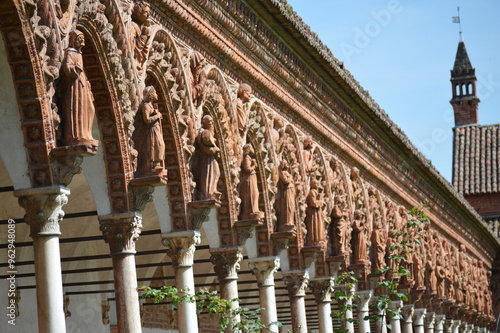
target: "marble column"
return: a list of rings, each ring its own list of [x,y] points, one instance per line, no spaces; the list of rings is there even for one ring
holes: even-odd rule
[[[444,333],[444,326],[446,318],[447,317],[443,314],[436,314],[435,317],[434,329],[435,333]]]
[[[424,323],[427,311],[425,308],[416,308],[418,309],[414,309],[413,320],[413,332],[416,333],[424,333]]]
[[[142,226],[142,217],[140,213],[136,212],[125,212],[99,216],[100,230],[102,231],[104,240],[109,244],[112,259],[116,304],[116,309],[119,333],[138,333],[142,332],[141,327],[139,298],[137,288],[137,276],[135,264],[135,243],[139,236]]]
[[[55,332],[62,333],[66,332],[62,282],[60,251],[59,242],[60,228],[59,224],[65,214],[62,208],[68,201],[69,189],[62,186],[47,187],[18,190],[14,191],[14,195],[19,198],[19,203],[26,211],[24,218],[26,223],[30,226],[30,235],[33,239],[37,302],[38,324],[38,333],[50,333]]]
[[[436,326],[436,314],[433,312],[429,312],[425,314],[424,328],[425,332],[428,333],[434,333]]]
[[[200,232],[191,230],[186,231],[182,231],[166,233],[162,234],[162,243],[167,249],[167,253],[172,259],[172,265],[174,269],[176,287],[179,292],[193,295],[195,291],[194,273],[193,271],[194,257],[196,246],[200,244],[201,240]],[[179,333],[198,333],[198,322],[195,302],[181,302],[178,306],[177,316],[178,320]]]
[[[452,319],[447,319],[444,321],[443,328],[443,333],[452,333],[453,331],[453,326],[454,320]]]
[[[210,250],[211,256],[210,260],[214,266],[214,270],[218,277],[221,298],[229,300],[233,300],[238,298],[238,290],[237,281],[238,277],[237,272],[240,268],[240,262],[243,258],[240,247],[232,247],[230,248],[224,248],[212,249]],[[234,309],[239,307],[239,301],[232,301],[232,308]],[[239,322],[240,318],[239,316],[234,318],[234,322]]]
[[[391,317],[391,324],[392,330],[391,328],[391,333],[401,333],[400,312],[403,306],[401,301],[394,301],[390,304],[389,305],[389,309],[394,313]]]
[[[402,307],[401,314],[403,320],[402,327],[402,332],[405,333],[413,333],[413,323],[414,305],[412,304],[407,304]]]
[[[375,332],[378,333],[387,333],[387,313],[385,309],[381,310],[377,308],[377,303],[378,299],[376,296],[371,298],[371,310],[372,314],[376,316],[377,318],[375,322]]]
[[[459,333],[461,322],[461,320],[453,320],[452,323],[452,333]]]
[[[264,325],[268,327],[269,332],[276,333],[278,332],[278,328],[276,324],[270,324],[278,321],[276,304],[275,287],[274,275],[281,265],[278,257],[260,257],[253,259],[249,259],[249,268],[256,277],[259,290],[259,296],[260,306],[263,310],[261,312],[261,319]]]
[[[356,297],[356,302],[358,306],[359,331],[359,333],[370,333],[370,321],[363,319],[369,315],[369,307],[370,301],[374,293],[370,290],[365,291],[359,291],[355,293]]]
[[[355,290],[353,285],[348,286],[348,285],[343,284],[335,286],[335,290],[342,290],[345,292],[346,300],[344,301],[339,301],[339,306],[344,308],[345,316],[343,323],[342,323],[344,331],[351,333],[354,333],[353,313],[352,309],[353,305],[354,290]]]
[[[309,286],[314,294],[317,306],[319,326],[319,333],[333,333],[333,325],[331,315],[331,295],[333,291],[334,283],[334,278],[320,278],[311,280]]]
[[[307,272],[303,271],[289,271],[283,273],[283,280],[287,288],[290,300],[292,323],[292,333],[307,333],[307,321],[304,298],[305,296],[305,291],[309,283],[309,277]]]

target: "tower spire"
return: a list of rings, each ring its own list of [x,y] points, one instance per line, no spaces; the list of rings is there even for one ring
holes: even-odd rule
[[[470,60],[463,40],[460,19],[460,10],[458,6],[457,10],[459,15],[452,18],[453,23],[459,23],[460,31],[459,29],[460,39],[453,68],[451,71],[452,94],[452,98],[450,102],[453,106],[455,119],[455,126],[460,126],[472,124],[476,124],[478,121],[478,104],[480,101],[476,94],[476,82],[475,69],[473,68]]]

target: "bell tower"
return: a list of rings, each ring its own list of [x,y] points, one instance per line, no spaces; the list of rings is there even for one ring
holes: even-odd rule
[[[458,45],[454,66],[451,71],[452,95],[453,96],[450,102],[454,110],[455,125],[456,127],[465,125],[476,124],[478,123],[478,104],[480,101],[476,94],[476,81],[475,70],[472,66],[467,53],[464,41],[460,31],[460,41]]]

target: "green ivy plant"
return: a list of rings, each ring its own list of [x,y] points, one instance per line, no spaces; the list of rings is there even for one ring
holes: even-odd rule
[[[166,301],[173,305],[175,309],[181,302],[196,302],[197,310],[201,312],[205,309],[211,318],[215,315],[219,316],[220,333],[224,333],[229,328],[231,332],[238,332],[253,333],[265,331],[269,331],[269,327],[263,324],[260,318],[260,313],[262,308],[251,310],[245,307],[232,307],[233,302],[240,302],[237,298],[229,300],[220,297],[217,291],[209,291],[206,289],[200,289],[194,294],[190,294],[189,290],[185,289],[179,292],[177,288],[170,286],[164,286],[159,289],[143,286],[137,289],[144,292],[140,298],[143,299],[148,299],[152,298],[154,303],[158,303]],[[274,322],[269,325],[274,325],[280,327],[282,326],[280,322]],[[238,321],[235,319],[239,317]]]

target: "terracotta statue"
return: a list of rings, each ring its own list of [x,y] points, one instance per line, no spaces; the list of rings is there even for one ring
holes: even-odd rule
[[[216,144],[216,140],[213,134],[213,120],[211,116],[205,115],[202,119],[202,127],[195,141],[195,153],[193,157],[192,166],[193,179],[196,183],[195,192],[195,200],[218,200],[221,193],[217,191],[217,185],[220,175],[220,171],[216,156],[220,150]]]
[[[155,88],[152,86],[147,86],[143,92],[143,100],[139,106],[137,114],[136,128],[134,134],[134,144],[139,153],[138,158],[138,174],[143,175],[150,173],[159,173],[164,170],[165,146],[163,136],[161,123],[162,115],[154,103],[158,98]]]
[[[259,191],[257,182],[256,165],[256,160],[253,158],[255,153],[251,144],[246,144],[243,148],[243,159],[241,165],[240,181],[238,185],[238,191],[241,199],[239,219],[242,220],[263,218],[263,214],[259,209]]]
[[[437,282],[437,297],[443,299],[446,297],[446,288],[445,286],[446,272],[443,261],[446,259],[439,256],[437,259],[436,267],[435,274],[436,272]]]
[[[326,239],[324,222],[322,216],[321,210],[325,202],[323,196],[319,191],[319,182],[315,179],[310,180],[310,190],[306,200],[307,205],[305,222],[307,230],[306,245],[309,246],[320,246],[324,245]]]
[[[202,104],[204,97],[205,93],[206,74],[203,70],[205,63],[205,58],[201,53],[197,51],[193,51],[190,56],[191,82],[192,95],[192,99],[194,104],[197,108]]]
[[[314,164],[314,158],[312,152],[312,147],[313,143],[312,138],[311,136],[308,136],[304,138],[303,143],[303,150],[304,168],[306,173],[309,174],[315,171]]]
[[[332,213],[332,220],[331,237],[333,245],[333,251],[335,256],[345,255],[348,253],[348,249],[350,230],[350,222],[348,209],[346,201],[346,193],[335,196],[335,202],[334,207]]]
[[[80,31],[74,30],[69,33],[69,47],[66,49],[64,59],[61,66],[61,80],[60,89],[61,93],[60,108],[63,122],[62,137],[63,145],[97,145],[97,141],[92,138],[92,127],[95,111],[90,83],[87,78],[84,71],[81,50],[85,43],[84,34]]]
[[[247,84],[243,83],[239,85],[237,96],[236,104],[237,118],[237,123],[239,132],[241,137],[243,138],[245,134],[246,127],[248,119],[248,114],[244,107],[244,104],[249,102],[251,97],[252,92],[252,88]]]
[[[366,241],[365,228],[366,218],[361,210],[355,210],[353,215],[352,234],[352,240],[351,240],[353,252],[352,261],[357,264],[362,264],[366,263],[367,259],[367,245]]]
[[[370,209],[372,213],[372,217],[374,229],[372,234],[374,255],[373,256],[373,272],[384,269],[386,264],[385,261],[386,252],[387,236],[387,231],[383,222],[381,209],[377,199],[374,187],[370,187],[369,192],[369,199]]]
[[[355,210],[356,209],[361,209],[364,205],[363,200],[364,202],[363,189],[362,184],[359,175],[359,169],[356,167],[352,167],[350,177],[352,189],[352,196]]]
[[[278,231],[292,231],[295,225],[296,195],[296,191],[293,177],[291,173],[290,167],[287,161],[283,160],[280,165],[279,172],[278,191],[276,201],[276,212],[278,220]]]
[[[331,183],[331,185],[332,192],[335,192],[342,180],[342,169],[340,162],[334,157],[333,156],[330,160]]]
[[[413,254],[413,258],[412,275],[414,279],[415,285],[415,287],[419,288],[423,288],[425,285],[425,277],[424,256],[423,249],[422,245],[418,245],[417,249]]]
[[[134,53],[134,57],[136,62],[136,67],[140,74],[143,65],[147,58],[149,50],[148,42],[150,35],[150,22],[149,18],[150,10],[150,6],[148,2],[141,0],[136,2],[135,2],[132,14],[130,41],[130,46]]]
[[[281,151],[281,146],[283,145],[284,131],[284,122],[282,118],[282,117],[277,114],[275,114],[273,118],[273,127],[271,130],[271,134],[275,148],[275,150],[277,153]]]

